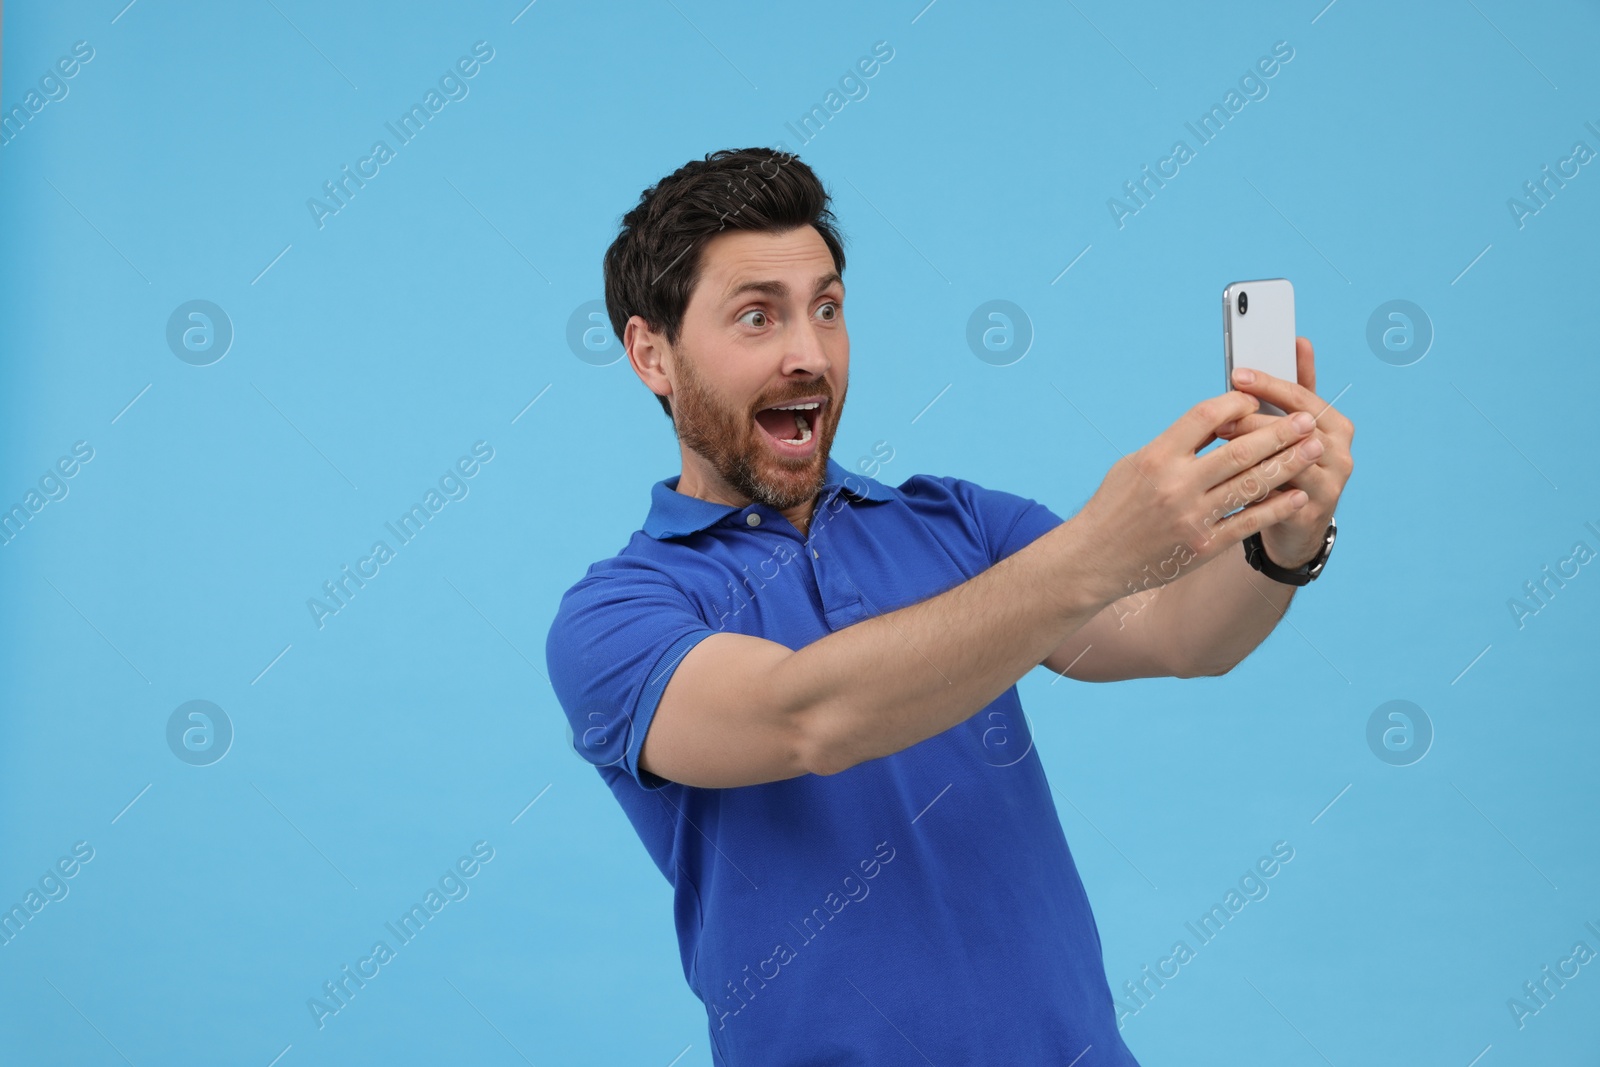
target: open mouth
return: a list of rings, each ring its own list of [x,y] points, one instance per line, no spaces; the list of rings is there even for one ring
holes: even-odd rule
[[[813,399],[772,406],[756,413],[756,421],[767,436],[786,454],[803,454],[811,451],[811,444],[816,436],[815,429],[820,423],[822,406],[827,401],[820,399]]]

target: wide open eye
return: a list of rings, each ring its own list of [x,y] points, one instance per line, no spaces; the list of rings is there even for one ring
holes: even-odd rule
[[[829,301],[819,306],[816,313],[822,319],[829,322],[836,321],[841,312],[839,305],[833,301]]]
[[[768,315],[763,309],[755,308],[738,317],[738,321],[757,328],[765,327],[768,323]]]

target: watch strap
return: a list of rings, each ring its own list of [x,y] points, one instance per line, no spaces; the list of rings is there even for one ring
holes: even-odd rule
[[[1275,581],[1296,586],[1303,586],[1316,579],[1321,573],[1331,552],[1336,535],[1336,523],[1331,517],[1323,542],[1316,556],[1296,568],[1285,568],[1271,561],[1267,555],[1259,532],[1253,533],[1242,541],[1247,560],[1253,568]]]

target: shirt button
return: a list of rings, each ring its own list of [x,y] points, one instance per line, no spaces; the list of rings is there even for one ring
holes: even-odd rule
[[[814,548],[812,551],[813,558],[819,558],[817,551]]]
[[[759,525],[761,521],[761,518],[759,514],[752,512],[746,515],[746,521],[749,526],[754,527]]]

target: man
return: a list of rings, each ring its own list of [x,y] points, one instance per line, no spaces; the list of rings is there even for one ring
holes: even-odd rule
[[[821,182],[797,157],[750,148],[694,160],[643,193],[605,257],[606,307],[635,373],[659,398],[680,440],[682,474],[654,484],[648,517],[619,554],[596,563],[563,597],[546,645],[550,676],[581,756],[597,766],[673,890],[683,972],[707,1011],[715,1063],[728,1065],[873,1064],[1135,1065],[1119,1033],[1096,926],[1021,712],[1015,682],[1038,664],[1083,681],[1225,674],[1274,628],[1298,582],[1325,560],[1334,506],[1350,473],[1351,423],[1315,396],[1311,345],[1298,338],[1299,384],[1263,375],[1197,405],[1145,447],[1117,462],[1086,506],[1068,522],[1035,501],[952,477],[914,476],[895,488],[846,471],[829,457],[848,391],[843,251]],[[1253,568],[1238,544],[1259,530],[1266,573]],[[1259,415],[1257,396],[1290,414]]]

